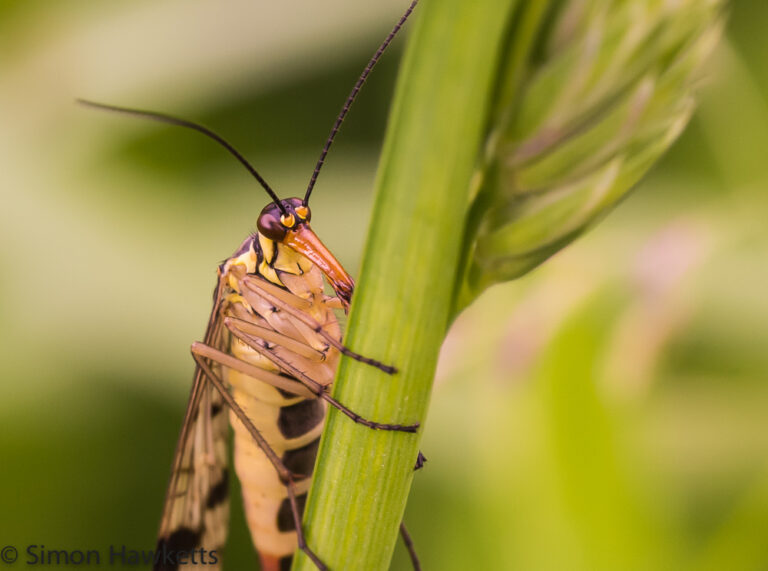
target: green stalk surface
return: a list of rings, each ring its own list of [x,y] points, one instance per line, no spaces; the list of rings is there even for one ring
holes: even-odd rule
[[[353,350],[399,368],[393,376],[347,358],[342,358],[335,384],[335,397],[362,416],[380,422],[409,424],[424,421],[440,347],[451,319],[452,299],[473,173],[480,156],[509,14],[516,0],[423,0],[410,23],[411,35],[399,78],[377,178],[375,206],[362,269],[354,299],[345,342]],[[308,544],[330,569],[388,569],[412,480],[421,434],[370,430],[331,409],[321,445],[312,488],[304,517]],[[301,552],[294,562],[293,570],[312,570],[315,565]]]

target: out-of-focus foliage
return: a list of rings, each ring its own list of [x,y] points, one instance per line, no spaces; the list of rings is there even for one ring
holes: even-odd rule
[[[704,63],[720,35],[722,2],[693,0],[682,2],[575,0],[549,5],[544,2],[523,4],[513,25],[507,60],[500,82],[489,155],[465,240],[470,250],[458,305],[463,307],[490,285],[519,277],[569,243],[593,221],[623,197],[679,135],[693,111],[691,91]]]
[[[328,128],[366,57],[403,8],[401,2],[355,3],[346,0],[297,3],[178,1],[167,2],[73,3],[14,3],[12,19],[2,19],[0,66],[0,320],[1,416],[0,545],[44,544],[50,548],[107,548],[109,543],[150,550],[193,368],[187,346],[203,334],[217,265],[252,228],[265,199],[240,169],[206,141],[159,126],[86,112],[71,103],[78,96],[172,112],[205,121],[238,144],[282,193],[292,195],[303,189]],[[593,232],[521,280],[490,289],[457,319],[446,342],[422,446],[429,461],[416,477],[406,518],[426,569],[626,569],[759,570],[768,564],[764,531],[768,526],[768,353],[768,267],[768,166],[767,4],[762,0],[738,0],[732,4],[725,36],[703,76],[701,103],[685,133],[635,193]],[[370,190],[396,62],[395,54],[382,62],[345,126],[313,197],[313,226],[355,275],[370,207]],[[250,569],[257,565],[236,501],[227,568]],[[409,568],[400,547],[392,568]]]

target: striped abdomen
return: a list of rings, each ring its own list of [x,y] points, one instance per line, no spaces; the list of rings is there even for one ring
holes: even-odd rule
[[[326,411],[325,401],[295,396],[237,371],[230,370],[227,375],[236,400],[266,439],[272,449],[295,476],[298,505],[302,508],[308,490]],[[289,568],[291,556],[297,547],[297,537],[292,513],[285,486],[272,464],[241,423],[231,414],[230,419],[235,435],[235,468],[241,483],[246,518],[264,570]],[[311,328],[293,319],[278,307],[262,299],[244,298],[233,292],[224,313],[268,328],[314,349],[317,354],[314,358],[302,356],[276,343],[251,338],[268,354],[272,352],[279,358],[323,385],[331,384],[339,354],[332,348]],[[339,338],[339,325],[332,311],[325,303],[322,288],[322,274],[313,267],[301,275],[293,275],[278,271],[281,282],[302,301],[302,309],[322,326],[325,331]],[[233,336],[230,349],[234,356],[264,369],[290,376],[271,360]]]

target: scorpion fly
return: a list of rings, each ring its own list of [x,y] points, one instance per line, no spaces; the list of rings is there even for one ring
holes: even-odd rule
[[[327,406],[333,406],[356,422],[373,429],[415,432],[419,424],[384,424],[363,418],[333,398],[329,391],[341,353],[393,375],[396,369],[351,351],[342,344],[341,328],[333,310],[348,310],[355,284],[351,277],[312,231],[309,199],[327,154],[344,119],[371,70],[416,6],[414,0],[370,59],[338,114],[317,162],[303,198],[280,199],[256,169],[226,140],[202,125],[160,113],[81,101],[89,107],[151,119],[198,131],[220,144],[250,172],[272,200],[258,215],[257,228],[219,267],[211,314],[203,341],[192,343],[191,352],[197,368],[175,454],[160,525],[154,569],[172,569],[201,563],[212,570],[220,566],[220,554],[226,539],[229,511],[227,453],[228,423],[234,432],[234,466],[241,483],[246,519],[264,571],[288,570],[296,548],[303,550],[320,570],[328,568],[306,543],[301,525],[301,515],[311,479]],[[419,567],[406,530],[401,528],[414,564]],[[336,295],[324,295],[324,278]]]

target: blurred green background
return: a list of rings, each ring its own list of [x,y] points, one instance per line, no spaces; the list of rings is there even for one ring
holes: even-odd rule
[[[52,549],[152,548],[170,464],[193,370],[187,347],[204,333],[217,266],[253,228],[266,197],[241,168],[211,142],[182,130],[77,108],[74,97],[166,111],[203,121],[236,143],[282,195],[301,194],[334,116],[367,58],[405,6],[400,0],[364,4],[339,0],[274,2],[0,2],[0,264],[0,359],[4,365],[0,390],[0,546],[42,544]],[[768,4],[763,0],[733,2],[726,37],[708,67],[698,112],[685,134],[634,194],[596,229],[522,280],[493,288],[455,322],[445,344],[422,446],[429,461],[415,481],[406,518],[426,569],[651,569],[768,570],[768,165],[768,35]],[[313,227],[351,272],[356,275],[369,216],[376,161],[402,45],[401,39],[372,76],[329,157],[313,198]],[[235,501],[227,569],[256,568],[256,559]],[[399,545],[392,568],[409,568]]]

